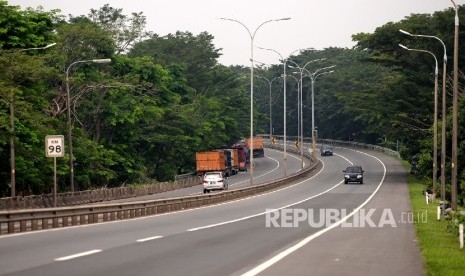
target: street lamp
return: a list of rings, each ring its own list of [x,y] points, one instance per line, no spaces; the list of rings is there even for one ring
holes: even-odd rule
[[[298,99],[297,103],[298,107],[298,139],[300,139],[300,143],[301,145],[300,149],[301,161],[301,169],[303,169],[303,121],[302,106],[303,108],[302,101],[303,103],[302,97],[303,93],[302,92],[303,87],[302,76],[300,78],[300,83],[297,79],[298,85],[298,89],[300,85],[300,89],[298,91]],[[289,66],[289,67],[294,68],[296,67]]]
[[[73,153],[72,138],[71,115],[70,97],[69,78],[69,71],[72,66],[81,63],[110,63],[112,59],[92,59],[90,60],[84,60],[76,61],[70,64],[67,69],[66,72],[66,76],[67,106],[67,126],[69,146],[70,164],[70,181],[71,191],[73,192],[75,191],[74,182],[74,176]]]
[[[56,45],[58,43],[52,43],[50,44],[49,44],[43,47],[36,47],[32,48],[22,49],[19,51],[23,51],[38,50],[42,50],[47,49]]]
[[[454,57],[453,80],[453,111],[452,144],[452,150],[451,171],[452,169],[451,178],[451,207],[453,210],[457,210],[457,166],[458,168],[457,159],[457,135],[458,113],[458,54],[459,32],[459,26],[458,5],[452,0],[451,1],[455,11],[455,20],[454,43]]]
[[[265,50],[272,51],[279,55],[283,63],[283,88],[284,98],[283,102],[284,110],[283,115],[284,113],[284,133],[283,137],[284,147],[284,177],[288,176],[287,175],[287,117],[287,113],[286,115],[287,110],[286,105],[287,105],[286,100],[287,95],[286,86],[286,69],[287,65],[286,65],[288,60],[292,55],[294,53],[298,51],[301,51],[301,49],[294,50],[294,51],[290,53],[286,59],[277,51],[273,49],[267,48],[257,47],[260,49]]]
[[[280,21],[289,20],[292,18],[283,18],[271,20],[268,20],[262,23],[257,27],[253,33],[249,29],[245,24],[239,21],[234,19],[224,18],[219,18],[223,20],[232,21],[238,23],[244,27],[247,31],[250,37],[251,43],[251,56],[250,60],[251,64],[250,71],[250,124],[250,147],[249,151],[250,159],[250,185],[253,186],[253,173],[254,169],[253,156],[253,85],[254,79],[253,75],[254,61],[253,57],[254,39],[257,32],[261,27],[267,23],[275,21]]]
[[[299,136],[300,128],[300,107],[300,103],[299,105],[300,99],[300,93],[301,89],[299,80],[294,76],[293,75],[289,75],[289,77],[293,78],[296,81],[297,85],[297,103],[298,101],[297,108],[297,141],[299,144],[299,140],[300,134]],[[301,159],[302,169],[303,167],[303,156]],[[302,149],[302,144],[301,142],[300,149]]]
[[[336,65],[326,67],[317,69],[317,70],[312,73],[311,73],[306,69],[304,69],[308,74],[311,80],[311,96],[312,108],[311,106],[312,112],[312,157],[316,159],[316,143],[315,130],[315,126],[314,101],[314,84],[317,77],[323,74],[332,73],[335,71],[329,71],[321,72],[321,71],[329,69],[336,67]]]
[[[15,186],[15,147],[14,140],[15,132],[14,134],[15,129],[14,122],[14,96],[12,93],[12,100],[10,104],[10,127],[11,131],[10,136],[10,166],[11,172],[10,176],[11,196],[12,197],[16,196]],[[22,49],[19,49],[20,52],[34,50],[43,50],[47,49],[56,45],[56,43],[52,43],[42,47],[38,47]]]
[[[433,190],[433,194],[437,193],[436,192],[437,169],[437,117],[438,101],[437,97],[438,91],[437,93],[438,87],[438,62],[436,56],[431,52],[426,50],[416,49],[412,49],[405,46],[401,44],[399,44],[400,47],[409,51],[413,51],[427,53],[433,56],[435,61],[435,73],[434,96],[434,108],[433,137]]]
[[[263,79],[267,81],[269,85],[269,104],[270,128],[270,141],[272,138],[273,133],[272,130],[272,99],[272,83],[279,77],[276,77],[270,80],[268,78],[259,76],[257,77]]]
[[[303,74],[306,66],[313,62],[326,60],[326,58],[319,58],[321,59],[317,59],[309,61],[302,67],[300,67],[297,63],[290,60],[289,61],[293,63],[296,66],[293,66],[289,65],[290,68],[298,69],[300,74],[300,132],[301,138],[300,136],[302,146],[300,150],[301,150],[301,167],[303,170]]]
[[[445,193],[446,187],[445,189],[446,183],[445,185],[446,180],[445,173],[446,151],[446,80],[447,54],[446,47],[443,41],[439,38],[435,36],[425,35],[412,34],[408,32],[403,30],[399,30],[400,32],[413,37],[420,37],[433,38],[439,41],[442,45],[444,50],[443,63],[443,69],[442,92],[442,111],[441,146],[441,200],[445,201]]]

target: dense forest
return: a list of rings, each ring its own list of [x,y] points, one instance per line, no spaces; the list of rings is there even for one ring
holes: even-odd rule
[[[106,5],[97,10],[90,10],[88,15],[63,17],[58,10],[47,11],[30,8],[24,10],[0,0],[0,112],[0,196],[11,195],[12,167],[17,195],[49,193],[52,189],[53,161],[44,154],[44,139],[46,135],[67,135],[68,113],[71,121],[75,178],[74,188],[69,186],[69,153],[58,159],[58,186],[60,191],[78,190],[173,179],[177,175],[194,171],[195,152],[230,145],[248,136],[250,115],[249,70],[242,66],[225,66],[218,63],[222,50],[215,48],[212,35],[206,32],[195,35],[185,30],[164,36],[145,31],[146,19],[142,12],[126,15],[123,10]],[[434,100],[434,61],[431,56],[401,49],[399,43],[434,52],[442,60],[442,45],[434,40],[408,37],[398,31],[403,29],[413,33],[434,35],[443,39],[448,51],[447,84],[447,182],[450,182],[450,159],[454,10],[450,9],[430,14],[413,14],[398,22],[391,22],[377,28],[374,33],[361,33],[352,35],[357,45],[352,49],[334,47],[321,50],[303,50],[287,59],[287,135],[298,135],[298,87],[301,75],[294,67],[307,65],[302,78],[303,133],[305,137],[311,136],[311,78],[307,75],[319,72],[313,79],[315,99],[315,123],[320,138],[347,140],[355,136],[357,141],[380,145],[400,151],[406,160],[418,153],[420,157],[420,173],[431,180]],[[254,128],[256,134],[269,134],[271,120],[274,135],[283,135],[283,64],[272,64],[255,67]],[[465,196],[465,172],[460,162],[465,154],[463,74],[459,76],[459,190],[462,203]],[[95,63],[95,59],[111,59],[110,63]],[[317,70],[334,65],[331,73]],[[461,43],[459,53],[465,53],[465,44]],[[459,59],[459,70],[464,62],[463,54]],[[460,11],[461,22],[465,22],[465,15]],[[440,111],[439,126],[443,120]]]

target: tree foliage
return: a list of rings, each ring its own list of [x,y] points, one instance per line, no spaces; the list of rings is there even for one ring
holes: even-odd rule
[[[151,34],[145,31],[146,19],[142,12],[136,13],[132,13],[130,17],[129,17],[123,13],[122,9],[118,9],[110,7],[109,4],[106,4],[98,10],[91,9],[88,18],[95,23],[104,29],[112,36],[116,46],[116,53],[119,54],[125,52],[138,41],[139,41]]]
[[[189,32],[181,32],[179,31],[174,34],[169,34],[162,37],[154,35],[150,38],[135,45],[128,55],[132,57],[147,55],[153,57],[154,61],[164,66],[169,66],[176,64],[184,67],[184,76],[187,80],[189,85],[201,93],[208,89],[211,82],[210,72],[217,64],[217,60],[219,56],[219,50],[214,48],[213,41],[213,36],[205,32],[203,32],[196,36]]]
[[[0,60],[4,66],[0,70],[0,138],[0,185],[0,194],[9,195],[9,137],[15,137],[16,189],[20,194],[51,192],[52,165],[43,154],[44,136],[54,134],[67,134],[66,127],[68,107],[71,113],[74,154],[75,180],[79,189],[119,185],[154,180],[163,181],[173,179],[176,174],[191,172],[195,169],[195,152],[221,147],[242,138],[248,129],[239,121],[247,112],[247,99],[239,73],[216,62],[220,52],[213,46],[211,34],[202,33],[197,36],[187,33],[171,34],[159,41],[155,35],[146,40],[145,17],[141,12],[127,17],[121,10],[106,5],[98,10],[92,10],[88,16],[72,16],[66,21],[56,12],[29,9],[24,11],[1,2],[1,13],[12,20],[0,26],[9,32],[0,38],[2,47]],[[59,190],[69,190],[68,177],[70,156],[66,154],[59,162]],[[53,49],[22,52],[23,47],[43,46],[52,42],[58,43]],[[15,131],[11,133],[9,107],[15,107]],[[168,51],[160,57],[149,46],[152,42],[160,46],[156,50]],[[112,64],[95,64],[91,60],[111,58]],[[67,106],[67,82],[70,90],[70,107]],[[14,33],[15,26],[20,26],[21,33]],[[176,52],[168,52],[169,47],[175,47]],[[134,46],[129,56],[125,53]]]
[[[10,173],[9,139],[13,137],[16,148],[16,190],[21,194],[51,192],[52,163],[43,154],[44,136],[54,134],[67,134],[67,110],[71,112],[74,151],[75,181],[80,189],[121,185],[152,180],[162,181],[173,179],[175,175],[194,171],[195,165],[195,152],[228,146],[249,135],[250,101],[248,68],[240,66],[226,67],[217,63],[221,50],[214,47],[213,36],[205,32],[195,35],[189,32],[179,32],[162,36],[145,31],[146,19],[142,12],[125,15],[122,10],[105,5],[97,10],[92,9],[88,15],[70,16],[67,20],[56,11],[45,12],[41,9],[21,9],[0,1],[0,97],[0,195],[9,195]],[[398,22],[391,22],[379,27],[372,33],[353,34],[356,45],[353,49],[333,48],[305,50],[289,58],[288,64],[307,65],[302,80],[303,136],[311,137],[312,113],[311,91],[313,83],[315,124],[319,137],[346,140],[356,134],[357,141],[378,144],[400,150],[406,159],[417,153],[421,154],[420,169],[424,175],[431,176],[433,111],[434,64],[431,56],[401,49],[398,43],[435,52],[441,61],[443,48],[436,40],[408,37],[398,31],[403,29],[412,33],[434,35],[444,39],[449,54],[448,65],[447,138],[449,142],[451,125],[450,103],[453,42],[453,10],[449,9],[431,14],[413,14]],[[272,85],[257,78],[254,82],[254,134],[268,133],[271,119],[275,136],[284,133],[284,115],[287,121],[287,135],[298,135],[298,91],[299,71],[288,66],[286,85],[281,76],[284,70],[281,63],[256,69],[256,75],[274,80]],[[59,187],[63,192],[69,189],[69,154],[59,160]],[[464,139],[464,96],[460,94],[459,141]],[[460,193],[463,201],[465,190],[465,172],[459,163]],[[42,47],[53,42],[58,43],[55,47],[44,50],[20,51],[26,48]],[[459,142],[459,160],[464,159],[465,143]],[[111,58],[111,64],[96,64],[91,60]],[[14,132],[10,122],[11,107],[14,111]],[[70,89],[70,106],[67,106],[67,82]],[[287,110],[284,114],[284,86],[286,90]],[[461,43],[459,52],[465,52],[465,44]],[[335,65],[332,72],[321,69]],[[463,64],[464,58],[460,57],[459,64]]]
[[[0,0],[0,48],[4,50],[11,49],[20,49],[45,46],[49,42],[53,40],[55,36],[53,32],[54,26],[54,20],[57,19],[57,11],[46,12],[42,10],[34,10],[32,9],[22,10],[17,6],[9,6],[6,1]]]

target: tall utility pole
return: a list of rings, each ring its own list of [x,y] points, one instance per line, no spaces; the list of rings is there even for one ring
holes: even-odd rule
[[[434,114],[433,133],[434,131],[433,138],[433,194],[435,194],[437,189],[437,133],[437,123],[438,101],[438,62],[436,56],[431,52],[426,50],[418,49],[412,49],[405,46],[401,44],[399,44],[399,46],[409,51],[412,51],[426,53],[430,54],[433,57],[435,61],[435,70],[434,93]]]
[[[247,31],[250,37],[250,49],[251,53],[250,58],[251,65],[250,70],[250,147],[249,151],[250,161],[250,186],[254,185],[253,184],[254,160],[253,162],[253,94],[254,72],[254,55],[253,57],[254,49],[254,39],[257,32],[261,27],[267,23],[277,21],[289,20],[291,18],[282,18],[278,19],[268,20],[262,23],[257,27],[253,33],[249,29],[245,24],[239,21],[234,19],[224,18],[219,18],[223,20],[232,21],[238,23],[244,27]]]
[[[284,155],[283,153],[284,165],[284,177],[288,176],[287,175],[287,88],[286,90],[287,84],[286,79],[287,75],[286,73],[287,63],[289,59],[292,55],[293,54],[298,51],[302,51],[299,49],[295,50],[289,54],[287,58],[284,58],[282,54],[275,50],[274,49],[258,47],[260,49],[265,50],[272,51],[279,55],[283,64],[283,95],[283,122],[284,130],[283,137]]]
[[[458,7],[455,2],[451,0],[455,10],[455,23],[454,46],[454,57],[453,80],[453,111],[452,118],[453,116],[452,127],[452,144],[451,177],[451,207],[453,210],[457,210],[457,151],[457,140],[458,108],[458,63],[459,29],[459,24]]]
[[[326,58],[319,58],[321,59],[317,59],[309,61],[303,66],[301,68],[296,62],[290,61],[296,66],[289,66],[290,68],[294,68],[299,70],[300,76],[300,116],[300,140],[301,145],[302,145],[300,149],[301,157],[301,169],[303,169],[303,143],[304,145],[303,138],[303,96],[302,98],[303,92],[303,81],[304,71],[307,71],[306,66],[313,62],[326,60]]]
[[[300,81],[295,76],[291,75],[288,76],[292,78],[296,81],[297,85],[297,120],[297,138],[296,143],[297,141],[296,147],[300,142],[300,146],[298,146],[302,152],[302,145],[303,145],[299,138],[301,134],[300,131],[301,130],[300,127],[301,120],[300,115],[300,101],[301,95],[300,91],[301,91]],[[301,157],[301,166],[303,169],[303,157]]]
[[[271,141],[273,134],[272,115],[272,84],[275,80],[279,78],[280,77],[276,77],[270,80],[269,79],[265,77],[257,76],[259,78],[263,79],[267,81],[269,85],[269,136]]]
[[[446,175],[445,171],[446,153],[446,85],[447,69],[446,71],[447,63],[447,52],[445,44],[441,39],[435,36],[427,35],[412,34],[408,32],[403,30],[399,30],[400,32],[410,36],[415,37],[433,38],[437,40],[442,44],[444,52],[443,59],[443,69],[442,92],[442,117],[441,124],[442,122],[441,131],[441,165],[440,163],[441,171],[441,198],[444,202],[445,198],[445,193],[446,187],[445,189]],[[437,175],[433,174],[433,186],[435,186],[434,184]],[[436,100],[435,101],[435,113],[436,111]],[[435,122],[435,132],[437,125]],[[433,167],[437,170],[436,166]],[[434,98],[436,99],[436,94]],[[437,118],[435,114],[435,119]]]
[[[71,191],[73,192],[75,191],[74,178],[74,162],[72,136],[72,126],[71,115],[70,92],[69,81],[70,75],[69,71],[71,67],[77,64],[84,63],[110,63],[112,59],[91,59],[89,60],[84,60],[76,61],[72,63],[67,67],[66,74],[66,83],[67,99],[66,103],[67,109],[67,126],[68,138],[69,146],[68,144],[70,158],[69,162],[70,170],[70,181]]]
[[[337,65],[332,65],[327,67],[317,69],[317,70],[312,73],[305,69],[307,73],[311,80],[311,103],[312,101],[311,107],[312,113],[311,117],[312,123],[312,156],[314,160],[316,157],[316,142],[317,136],[316,137],[315,117],[315,111],[314,113],[315,108],[314,103],[315,103],[314,94],[314,84],[316,80],[317,77],[323,74],[332,73],[335,71],[329,71],[321,72],[321,71],[333,68]]]

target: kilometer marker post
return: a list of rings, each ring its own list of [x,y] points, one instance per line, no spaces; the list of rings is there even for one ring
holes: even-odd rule
[[[54,159],[54,207],[58,206],[57,205],[57,178],[56,174],[57,168],[56,170],[57,165],[56,160],[57,157],[63,157],[65,152],[64,145],[64,136],[62,135],[47,135],[45,138],[45,147],[46,157],[53,157]]]

